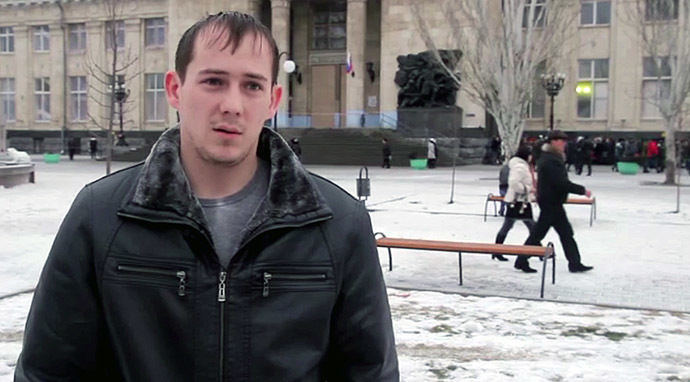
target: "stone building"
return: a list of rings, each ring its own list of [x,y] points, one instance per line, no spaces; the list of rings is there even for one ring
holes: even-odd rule
[[[398,89],[394,82],[398,56],[427,50],[416,30],[407,0],[118,0],[122,6],[115,23],[111,21],[99,0],[0,0],[0,106],[6,116],[10,144],[35,152],[59,150],[66,137],[79,137],[86,148],[85,138],[104,134],[90,119],[108,114],[109,88],[91,74],[95,67],[108,67],[109,61],[107,29],[115,27],[122,57],[137,58],[121,78],[130,92],[124,115],[126,135],[135,139],[153,139],[162,129],[176,122],[175,111],[167,106],[163,84],[164,73],[173,66],[176,43],[185,29],[206,14],[226,10],[237,10],[253,14],[272,29],[281,53],[281,65],[287,59],[294,60],[299,70],[289,75],[281,71],[279,80],[289,95],[282,104],[277,119],[279,127],[392,127],[396,125]],[[657,111],[642,100],[643,91],[650,85],[643,74],[643,54],[631,28],[616,18],[616,6],[621,0],[585,0],[582,5],[572,43],[570,65],[562,70],[567,76],[566,84],[555,103],[556,127],[591,134],[618,133],[659,134],[663,128]],[[548,123],[548,101],[540,89],[528,116],[527,130],[544,131]],[[456,103],[464,109],[463,127],[487,126],[485,111],[460,94]],[[573,90],[582,81],[592,84],[591,96],[585,100]],[[429,20],[438,17],[438,11],[425,7]],[[350,56],[354,74],[345,71]]]

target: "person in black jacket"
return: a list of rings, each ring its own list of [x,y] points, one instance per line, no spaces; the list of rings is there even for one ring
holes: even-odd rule
[[[387,139],[386,138],[382,138],[382,155],[383,157],[382,168],[390,168],[390,161],[392,157],[392,151]]]
[[[297,137],[293,137],[290,141],[290,147],[297,157],[299,159],[301,159],[302,150],[300,145],[299,140]]]
[[[16,366],[15,381],[349,381],[399,381],[399,373],[389,306],[370,219],[364,205],[330,182],[305,170],[280,135],[261,126],[276,113],[283,92],[277,82],[278,50],[268,29],[250,16],[232,11],[209,16],[184,32],[176,54],[176,69],[166,74],[166,93],[170,104],[180,112],[180,125],[164,132],[144,163],[119,171],[86,186],[76,198],[57,235],[40,278],[27,321],[22,352]]]
[[[573,183],[569,181],[564,163],[564,152],[568,137],[561,130],[553,130],[548,137],[548,144],[544,144],[541,157],[537,165],[537,201],[540,208],[540,213],[536,224],[524,245],[538,245],[552,226],[558,234],[567,259],[570,272],[582,272],[589,271],[593,267],[582,265],[581,259],[577,244],[574,239],[574,232],[568,220],[563,204],[567,199],[569,193],[584,195],[591,198],[591,192],[584,187]],[[515,262],[515,268],[528,273],[537,272],[529,266],[528,256],[518,256]]]

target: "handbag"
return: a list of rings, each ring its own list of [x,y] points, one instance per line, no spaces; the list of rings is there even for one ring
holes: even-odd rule
[[[517,201],[512,202],[507,204],[505,216],[509,218],[521,220],[533,220],[532,208],[531,203],[527,202]]]

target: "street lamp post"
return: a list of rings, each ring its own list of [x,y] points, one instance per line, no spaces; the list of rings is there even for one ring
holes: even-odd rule
[[[288,55],[288,59],[283,63],[283,69],[288,76],[296,70],[297,66],[295,62],[289,58],[289,52],[281,52],[278,57],[278,63],[283,55]],[[274,115],[273,124],[274,131],[278,131],[277,119],[278,111],[277,109]],[[283,94],[289,94],[288,89],[283,89]]]
[[[559,73],[553,73],[548,75],[542,74],[541,77],[543,86],[547,93],[550,97],[550,122],[549,129],[553,131],[554,125],[554,99],[555,97],[563,87],[565,79],[565,74]]]
[[[118,140],[116,144],[118,146],[127,146],[123,129],[123,105],[130,93],[130,89],[126,89],[124,82],[118,81],[115,85],[115,87],[112,91],[116,101],[119,106],[119,129]]]

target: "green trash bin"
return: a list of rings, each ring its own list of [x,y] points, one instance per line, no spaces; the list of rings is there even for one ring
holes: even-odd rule
[[[50,153],[45,153],[43,157],[44,157],[44,162],[47,163],[59,163],[61,155],[60,154]]]
[[[619,173],[625,175],[635,175],[639,171],[639,167],[638,163],[634,162],[617,162],[617,166],[618,170]]]
[[[415,169],[426,169],[427,167],[427,159],[410,159],[410,166]]]

